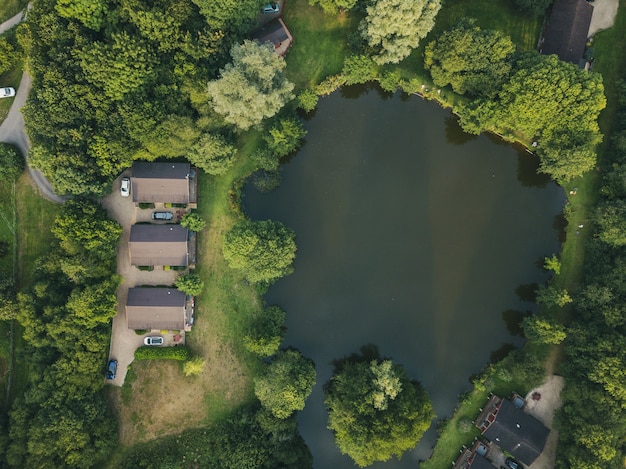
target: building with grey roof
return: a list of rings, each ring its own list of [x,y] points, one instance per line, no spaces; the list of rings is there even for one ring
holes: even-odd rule
[[[196,203],[196,186],[195,169],[191,168],[190,164],[185,162],[134,162],[132,167],[131,184],[132,201],[136,203],[164,203],[185,204]]]
[[[189,234],[188,229],[177,224],[136,224],[131,226],[129,242],[130,264],[136,266],[189,266]]]

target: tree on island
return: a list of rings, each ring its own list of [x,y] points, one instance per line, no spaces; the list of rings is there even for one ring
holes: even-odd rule
[[[231,268],[242,271],[247,279],[252,282],[269,282],[291,273],[293,269],[292,265],[296,252],[295,233],[278,222],[270,221],[244,221],[237,224],[226,234],[223,246],[223,256]]]
[[[435,23],[435,18],[441,7],[441,0],[376,0],[366,8],[367,15],[359,27],[362,36],[370,47],[374,50],[373,58],[378,64],[397,63],[409,56],[413,49],[418,46],[420,39],[424,38],[432,29]]]
[[[294,411],[304,409],[306,399],[310,394],[316,381],[316,373],[314,363],[309,359],[303,356],[296,349],[278,352],[262,376],[254,380],[254,392],[264,408],[271,412],[276,418],[285,419],[292,415]]]
[[[233,62],[223,68],[220,79],[209,82],[207,91],[215,112],[223,117],[224,121],[245,131],[265,119],[274,116],[293,96],[292,91],[295,86],[285,78],[283,71],[286,65],[284,59],[276,54],[272,45],[267,43],[261,45],[257,42],[247,40],[242,44],[235,44],[231,50]]]
[[[508,78],[512,69],[512,56],[515,51],[515,46],[510,37],[499,31],[481,30],[474,19],[464,19],[452,29],[445,32],[434,41],[430,42],[425,49],[425,68],[429,70],[435,85],[442,87],[450,85],[456,93],[474,96],[493,96]]]
[[[375,359],[370,361],[346,361],[340,364],[335,373],[325,387],[325,403],[329,413],[329,427],[334,433],[336,443],[342,453],[350,456],[358,466],[363,467],[378,461],[387,461],[394,455],[399,457],[406,451],[416,446],[423,434],[429,427],[434,415],[431,402],[426,392],[419,383],[410,379],[403,367],[388,360]]]

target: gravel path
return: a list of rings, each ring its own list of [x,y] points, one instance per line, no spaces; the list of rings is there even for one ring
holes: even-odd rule
[[[619,4],[619,0],[595,0],[593,3],[594,9],[590,27],[588,37],[592,37],[597,32],[609,28],[613,26],[618,9]]]

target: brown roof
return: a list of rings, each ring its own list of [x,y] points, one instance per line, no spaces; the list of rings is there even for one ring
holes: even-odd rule
[[[190,202],[190,185],[189,181],[190,167],[190,163],[171,162],[161,163],[135,162],[133,164],[131,180],[131,191],[134,202],[141,203],[175,203],[186,204]]]
[[[168,330],[183,329],[185,324],[185,307],[186,295],[182,292],[173,288],[130,288],[128,292],[128,298],[126,304],[126,313],[128,329],[155,329]]]
[[[129,240],[129,248],[131,265],[140,266],[188,266],[188,229],[177,224],[164,224],[160,225],[144,224],[132,225]]]
[[[541,52],[545,54],[556,54],[561,60],[573,63],[578,65],[583,58],[593,10],[593,6],[584,0],[556,0],[553,5],[552,12],[548,21]]]
[[[281,18],[279,18],[268,23],[262,28],[256,31],[252,34],[252,38],[257,40],[262,43],[269,42],[273,44],[276,52],[279,56],[284,56],[291,45],[293,41],[293,38],[287,27]]]

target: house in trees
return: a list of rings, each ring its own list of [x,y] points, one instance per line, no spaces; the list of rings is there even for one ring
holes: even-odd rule
[[[193,298],[174,288],[161,288],[137,287],[129,289],[125,308],[128,328],[136,330],[189,330],[193,322]]]
[[[492,395],[476,420],[475,425],[481,430],[483,437],[489,440],[511,454],[525,465],[530,465],[543,451],[550,431],[545,425],[524,411],[520,406],[516,406],[512,401]]]
[[[135,266],[156,267],[175,266],[192,267],[195,263],[195,244],[196,238],[194,233],[190,233],[188,229],[177,224],[136,224],[131,226],[129,245],[130,263]]]
[[[586,62],[584,56],[593,10],[593,6],[585,0],[555,0],[546,27],[539,52],[546,55],[555,54],[562,60],[584,67]]]
[[[159,203],[182,204],[195,208],[197,201],[197,180],[195,168],[191,167],[189,163],[173,162],[134,162],[132,167],[131,184],[131,191],[132,199],[136,204],[143,203]]]
[[[281,18],[279,18],[268,23],[253,33],[251,38],[257,40],[261,43],[269,42],[273,44],[276,53],[280,56],[284,56],[293,43],[293,37],[285,24]]]

